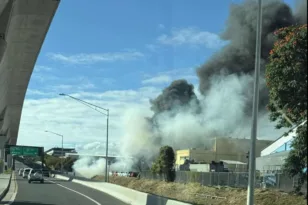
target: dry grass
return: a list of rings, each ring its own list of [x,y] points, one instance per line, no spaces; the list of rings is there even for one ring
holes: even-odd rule
[[[123,177],[117,177],[110,177],[110,182],[116,184],[133,189],[144,192],[162,196],[173,199],[176,199],[180,201],[185,201],[193,204],[204,205],[246,205],[246,189],[223,187],[206,187],[196,183],[183,184],[179,183],[168,183],[160,181]],[[307,205],[307,200],[303,196],[299,196],[285,193],[273,190],[266,190],[256,189],[255,194],[256,205]],[[96,176],[95,179],[99,180],[103,180],[105,178],[101,176]]]

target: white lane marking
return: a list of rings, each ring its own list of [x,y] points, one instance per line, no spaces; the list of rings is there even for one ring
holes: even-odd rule
[[[50,180],[45,180],[48,181],[57,185],[68,190],[76,193],[88,199],[94,203],[98,205],[102,205],[100,203],[86,195],[74,190],[64,186],[60,184]]]

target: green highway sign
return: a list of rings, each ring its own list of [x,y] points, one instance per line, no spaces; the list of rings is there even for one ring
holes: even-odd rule
[[[10,147],[10,153],[13,155],[22,155],[23,153],[23,147],[19,147],[15,146],[16,147]]]
[[[38,148],[34,147],[23,147],[23,155],[26,156],[37,156],[38,154]]]
[[[9,149],[10,151],[8,152],[12,155],[16,155],[31,156],[38,156],[39,154],[39,149],[41,148],[37,147],[33,147],[19,146],[10,146]]]

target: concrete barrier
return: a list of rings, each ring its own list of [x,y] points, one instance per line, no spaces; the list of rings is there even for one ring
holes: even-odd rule
[[[171,200],[169,199],[166,204],[167,205],[188,205],[188,203],[181,202],[173,200]]]
[[[8,191],[9,190],[12,177],[13,172],[10,174],[0,174],[0,201],[4,198]]]
[[[78,183],[95,189],[101,191],[110,195],[126,203],[133,205],[158,205],[156,204],[163,205],[190,205],[190,204],[173,200],[168,199],[163,197],[145,193],[141,192],[131,189],[114,184],[102,182],[88,182],[80,180],[73,179],[72,182]]]
[[[70,178],[68,177],[67,177],[60,175],[55,174],[54,177],[55,178],[61,179],[64,180],[68,180],[68,182]]]

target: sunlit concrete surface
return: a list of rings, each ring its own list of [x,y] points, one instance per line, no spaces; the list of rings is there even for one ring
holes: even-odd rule
[[[58,0],[1,0],[0,5],[0,89],[0,154],[1,158],[3,158],[3,147],[6,141],[7,142],[14,145],[17,141],[21,114],[25,95],[32,72],[42,45],[60,1]]]

